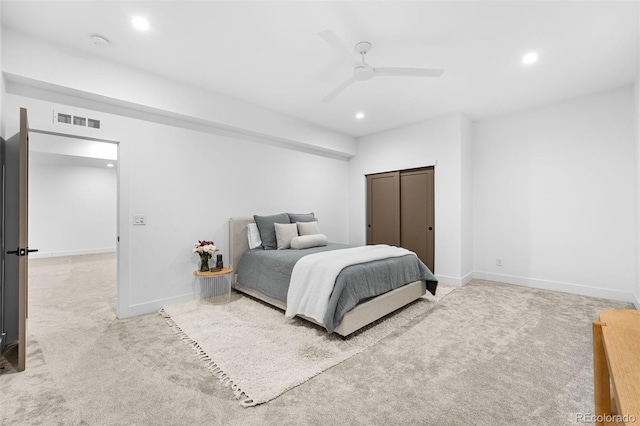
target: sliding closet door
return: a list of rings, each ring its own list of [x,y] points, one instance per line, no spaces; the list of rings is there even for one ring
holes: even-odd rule
[[[415,252],[420,259],[428,266],[431,271],[435,273],[435,218],[434,167],[405,170],[401,171],[367,175],[367,244],[386,244],[403,247]]]
[[[391,172],[371,175],[367,175],[367,244],[384,244],[400,246],[400,201],[399,172]]]
[[[404,171],[400,173],[400,220],[401,246],[414,252],[428,266],[430,270],[434,272],[434,172],[433,168]]]

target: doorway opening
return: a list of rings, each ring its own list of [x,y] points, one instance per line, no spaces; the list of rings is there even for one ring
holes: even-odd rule
[[[118,281],[119,177],[119,142],[61,133],[29,129],[29,245],[40,250],[30,256],[29,278],[42,279],[37,275],[54,273],[69,274],[69,285],[57,287],[69,292],[70,300],[75,300],[79,292],[91,293],[92,289],[90,285],[74,286],[75,277],[71,277],[78,264],[97,264],[95,277],[82,277],[87,282],[115,283],[109,302],[109,309],[117,315],[118,297]],[[32,301],[40,300],[46,302],[46,295],[38,294]],[[109,280],[102,280],[99,274],[109,274]],[[43,287],[32,285],[34,291],[43,291]]]

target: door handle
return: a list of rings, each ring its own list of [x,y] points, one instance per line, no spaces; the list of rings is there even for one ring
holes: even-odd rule
[[[40,251],[37,249],[28,249],[28,247],[26,248],[17,248],[16,250],[12,250],[5,252],[8,254],[14,254],[18,256],[24,256],[28,255],[28,253]]]

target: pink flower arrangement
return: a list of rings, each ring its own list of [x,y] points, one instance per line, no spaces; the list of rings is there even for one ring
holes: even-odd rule
[[[192,251],[197,254],[201,256],[206,256],[210,258],[218,249],[213,241],[201,240],[195,243]]]

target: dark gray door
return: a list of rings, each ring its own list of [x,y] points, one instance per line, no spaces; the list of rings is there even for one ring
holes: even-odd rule
[[[367,244],[386,244],[396,246],[400,246],[400,199],[399,172],[390,172],[378,174],[367,175]]]
[[[434,247],[435,243],[434,232],[434,168],[402,171],[400,175],[401,209],[401,246],[412,251],[434,272]]]
[[[17,344],[18,365],[16,370],[21,371],[25,370],[26,350],[27,286],[28,251],[28,126],[26,109],[20,108],[20,132],[4,142],[3,163],[3,182],[2,253],[3,261],[2,288],[3,346]]]

